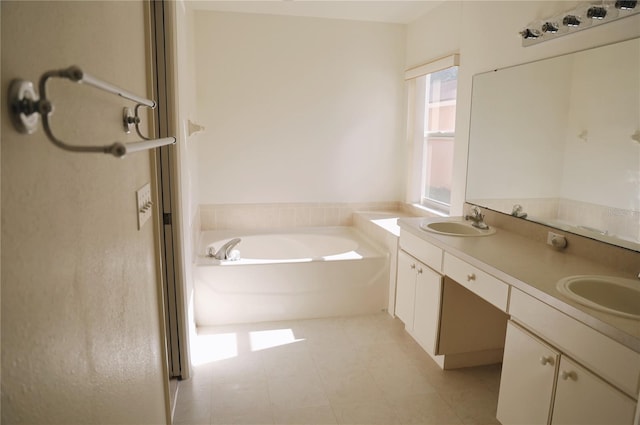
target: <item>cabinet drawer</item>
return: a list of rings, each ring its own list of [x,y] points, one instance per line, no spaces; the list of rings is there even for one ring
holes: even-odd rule
[[[458,283],[501,310],[506,312],[509,290],[509,286],[505,283],[467,263],[445,252],[444,257],[444,273]]]
[[[442,272],[442,268],[443,250],[416,236],[405,231],[401,231],[400,240],[399,244],[401,248],[436,271]]]
[[[512,288],[510,300],[509,312],[513,318],[581,363],[635,399],[638,397],[640,374],[640,354],[620,344],[597,331],[517,289]]]

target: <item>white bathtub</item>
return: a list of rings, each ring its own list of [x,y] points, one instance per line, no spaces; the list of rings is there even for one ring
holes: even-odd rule
[[[208,326],[221,324],[287,320],[375,313],[385,309],[387,304],[389,263],[388,255],[365,240],[357,230],[349,227],[321,227],[288,230],[284,232],[206,231],[201,233],[194,275],[195,297],[195,317],[197,326]],[[240,251],[240,260],[216,260],[206,256],[210,246],[216,250],[228,241],[237,237],[243,240],[234,248]]]

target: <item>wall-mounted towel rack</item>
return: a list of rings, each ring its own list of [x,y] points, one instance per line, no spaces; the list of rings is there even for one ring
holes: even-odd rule
[[[39,97],[34,88],[32,82],[18,79],[12,81],[9,90],[9,104],[12,122],[17,130],[22,133],[31,134],[36,131],[39,119],[42,115],[43,130],[51,142],[59,148],[73,152],[98,152],[111,154],[117,157],[122,157],[128,153],[174,144],[177,140],[173,137],[169,137],[157,139],[149,139],[142,134],[139,127],[140,121],[138,110],[143,106],[153,109],[157,106],[155,101],[140,97],[118,87],[94,77],[84,72],[76,65],[65,69],[48,71],[41,76],[38,85]],[[49,118],[53,111],[53,105],[46,95],[46,83],[51,77],[64,78],[77,83],[86,84],[137,103],[133,111],[129,108],[124,108],[123,121],[125,132],[129,133],[133,126],[142,141],[129,143],[115,142],[111,145],[97,146],[70,145],[55,137],[50,127]]]

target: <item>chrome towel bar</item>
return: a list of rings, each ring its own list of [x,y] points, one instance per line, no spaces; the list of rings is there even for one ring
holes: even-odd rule
[[[36,130],[40,115],[42,117],[43,130],[51,142],[59,148],[73,152],[99,152],[111,154],[117,157],[122,157],[126,154],[176,143],[175,137],[169,137],[157,139],[149,139],[142,134],[139,127],[140,121],[138,110],[143,106],[153,109],[157,106],[155,101],[137,96],[125,90],[85,73],[78,66],[72,66],[66,69],[47,71],[40,78],[38,86],[40,98],[36,92],[32,82],[18,79],[12,81],[9,88],[9,104],[12,122],[18,131],[25,134],[33,134]],[[51,77],[64,78],[76,83],[85,84],[119,96],[134,102],[136,105],[133,112],[128,108],[124,108],[123,117],[124,132],[129,133],[132,125],[142,141],[129,143],[115,142],[110,145],[96,146],[70,145],[55,137],[51,129],[49,118],[54,109],[53,105],[46,95],[46,83]]]

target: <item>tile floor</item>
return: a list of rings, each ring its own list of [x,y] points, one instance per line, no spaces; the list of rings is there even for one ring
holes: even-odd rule
[[[192,349],[194,378],[180,382],[174,416],[174,424],[440,424],[497,424],[495,417],[500,374],[500,365],[445,371],[440,370],[404,330],[403,324],[385,313],[368,316],[305,320],[200,328]]]

